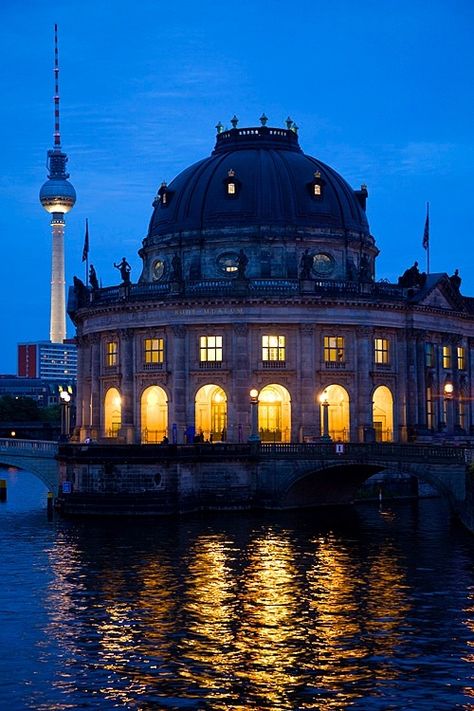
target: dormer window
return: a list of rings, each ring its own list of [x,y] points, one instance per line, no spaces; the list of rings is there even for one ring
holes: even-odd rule
[[[158,192],[157,197],[160,203],[163,207],[167,207],[170,201],[172,193],[168,188],[167,183],[163,181]]]
[[[324,187],[324,182],[319,171],[315,171],[312,182],[309,185],[310,192],[313,198],[317,199],[321,199],[323,197]]]
[[[225,180],[225,185],[226,193],[229,197],[234,198],[236,197],[239,191],[240,185],[240,181],[236,178],[234,169],[229,169],[227,176]]]

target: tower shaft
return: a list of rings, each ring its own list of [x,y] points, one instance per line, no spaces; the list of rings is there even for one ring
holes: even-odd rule
[[[54,343],[62,343],[66,337],[65,273],[64,242],[64,232],[65,226],[64,215],[72,209],[76,200],[76,194],[74,188],[68,180],[69,175],[66,170],[68,158],[61,148],[59,104],[59,71],[57,25],[55,27],[54,81],[55,85],[54,108],[54,148],[48,151],[48,179],[43,185],[40,191],[40,201],[46,211],[51,214],[52,244],[51,291],[50,318],[50,340]]]
[[[65,299],[65,279],[64,256],[64,230],[65,224],[62,214],[53,214],[51,223],[52,231],[52,257],[51,280],[51,301],[50,324],[50,341],[54,343],[61,343],[65,340],[66,336]]]

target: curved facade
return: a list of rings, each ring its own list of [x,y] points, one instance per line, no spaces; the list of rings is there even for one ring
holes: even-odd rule
[[[365,214],[367,188],[353,189],[331,168],[302,152],[294,127],[280,129],[264,126],[219,132],[213,153],[159,188],[147,236],[139,252],[144,264],[138,283],[91,290],[78,282],[70,294],[69,311],[78,329],[78,383],[76,439],[134,443],[210,441],[244,442],[255,437],[267,442],[348,441],[425,441],[450,438],[469,439],[474,424],[471,391],[474,362],[474,302],[460,294],[458,275],[420,274],[416,265],[404,273],[396,285],[376,280],[375,264],[378,251]]]

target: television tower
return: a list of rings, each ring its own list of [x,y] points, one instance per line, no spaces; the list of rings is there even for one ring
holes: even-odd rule
[[[76,193],[74,188],[68,180],[70,174],[66,172],[66,165],[68,158],[61,148],[59,113],[59,75],[57,25],[55,23],[55,52],[54,73],[55,81],[54,112],[55,120],[53,149],[48,151],[47,156],[48,179],[41,188],[39,196],[40,201],[45,210],[51,214],[52,242],[51,299],[50,324],[50,341],[54,343],[62,343],[66,337],[65,280],[64,255],[64,234],[65,224],[64,215],[72,209],[76,200]]]

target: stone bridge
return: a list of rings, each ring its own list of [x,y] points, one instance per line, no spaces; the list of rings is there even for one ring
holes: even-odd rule
[[[227,443],[184,445],[58,444],[54,442],[31,440],[0,439],[0,463],[33,472],[56,496],[61,479],[67,481],[73,494],[103,498],[115,495],[152,495],[160,509],[160,498],[167,500],[168,512],[211,507],[218,502],[234,507],[296,508],[324,504],[343,504],[352,501],[361,484],[374,473],[387,470],[413,475],[428,483],[448,499],[455,510],[460,510],[470,495],[470,475],[468,470],[473,458],[473,449],[454,446],[379,443],[325,443],[301,444]]]
[[[358,443],[325,444],[280,444],[260,445],[262,456],[259,466],[259,476],[266,494],[271,500],[278,501],[285,507],[310,506],[318,504],[349,503],[364,481],[372,475],[385,470],[411,475],[428,483],[450,502],[455,509],[466,499],[467,470],[472,460],[472,449],[452,446],[381,443],[366,444]]]
[[[11,438],[0,438],[0,465],[10,466],[29,471],[34,474],[45,484],[48,489],[56,495],[58,491],[59,481],[59,472],[57,459],[58,445],[56,442],[37,440],[19,440]]]
[[[388,470],[411,475],[428,482],[447,499],[457,512],[465,501],[472,453],[471,449],[452,446],[380,443],[325,443],[303,444],[225,443],[182,445],[135,445],[98,443],[90,445],[68,444],[60,447],[58,456],[62,473],[61,480],[66,482],[69,493],[61,497],[66,512],[146,513],[168,514],[218,508],[226,509],[259,508],[299,508],[319,505],[350,503],[363,482],[377,472]]]

